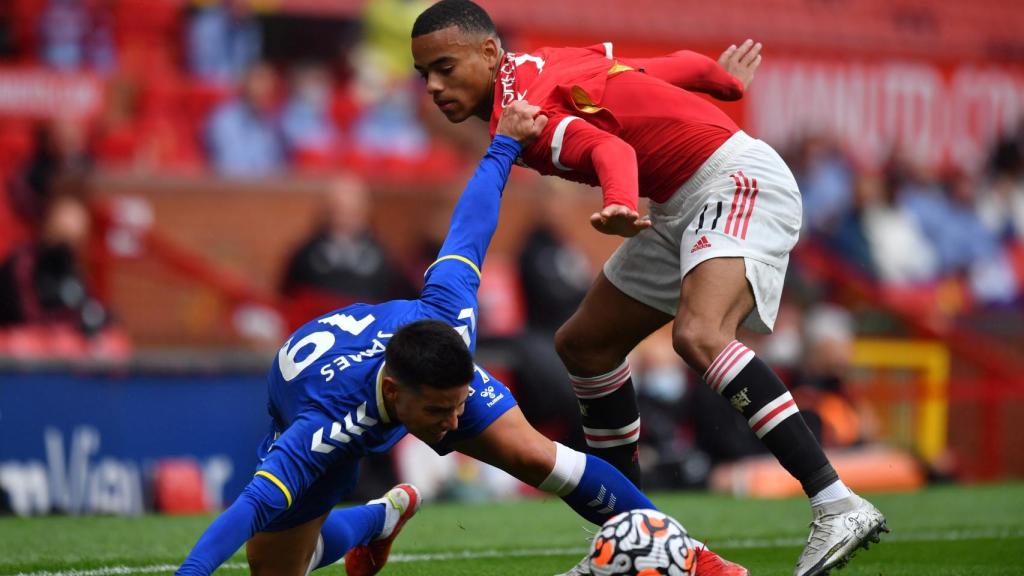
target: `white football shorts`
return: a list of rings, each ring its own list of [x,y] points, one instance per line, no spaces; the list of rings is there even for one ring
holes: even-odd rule
[[[650,216],[653,226],[624,241],[604,265],[604,273],[613,285],[635,299],[674,317],[678,308],[682,278],[697,265],[712,257],[744,257],[747,279],[753,291],[756,306],[742,325],[762,333],[771,332],[777,315],[790,252],[798,240],[802,219],[802,201],[795,178],[781,157],[767,144],[740,131],[728,139],[665,203],[650,202]]]

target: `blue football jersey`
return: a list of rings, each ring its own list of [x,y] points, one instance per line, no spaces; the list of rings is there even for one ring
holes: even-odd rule
[[[279,349],[269,373],[269,407],[274,430],[259,449],[261,463],[256,474],[276,484],[291,502],[334,466],[352,466],[365,454],[386,452],[408,432],[402,424],[390,420],[383,403],[381,384],[385,350],[392,335],[406,324],[427,318],[445,321],[462,336],[471,352],[475,352],[478,308],[477,297],[483,259],[497,221],[500,193],[518,146],[504,150],[493,144],[489,154],[504,153],[500,162],[484,162],[456,207],[449,233],[437,259],[427,271],[420,299],[391,301],[377,305],[357,304],[320,316],[300,327]],[[449,451],[451,443],[476,434],[516,403],[506,388],[478,367],[464,414],[460,417],[458,430],[452,432],[434,449],[442,453]]]

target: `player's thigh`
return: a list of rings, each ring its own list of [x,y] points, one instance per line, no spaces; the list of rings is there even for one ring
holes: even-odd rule
[[[570,373],[582,376],[591,376],[613,370],[636,345],[650,334],[671,320],[672,316],[628,295],[610,281],[602,270],[573,316],[561,327],[556,335],[556,348]]]
[[[252,576],[305,576],[316,547],[320,530],[328,515],[327,513],[297,526],[277,532],[259,532],[250,539],[245,547]]]
[[[746,266],[743,257],[721,257],[706,260],[690,270],[682,280],[679,307],[673,329],[673,340],[677,349],[691,347],[715,349],[726,344],[733,339],[739,326],[755,306],[753,293],[746,277]],[[686,349],[680,351],[695,370],[700,370],[705,367],[698,364],[711,361],[702,354],[699,360],[689,358],[694,352]]]
[[[504,413],[476,436],[459,442],[453,446],[455,450],[503,470],[529,485],[536,486],[543,482],[554,466],[556,451],[554,443],[530,425],[519,408],[515,406]]]

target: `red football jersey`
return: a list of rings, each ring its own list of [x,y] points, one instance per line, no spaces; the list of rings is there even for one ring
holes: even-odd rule
[[[742,95],[743,85],[708,58],[686,50],[659,58],[643,59],[613,58],[611,43],[582,48],[542,48],[531,54],[505,54],[497,76],[490,127],[492,137],[503,109],[521,98],[540,107],[550,121],[541,136],[521,153],[522,162],[541,173],[603,188],[604,205],[621,204],[636,210],[639,195],[662,203],[692,175],[706,159],[740,128],[722,111],[690,90],[710,93],[721,99],[736,99]]]

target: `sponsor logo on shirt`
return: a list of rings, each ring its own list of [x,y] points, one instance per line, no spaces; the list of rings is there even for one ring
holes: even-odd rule
[[[546,61],[539,57],[527,54],[522,54],[518,55],[509,53],[499,72],[499,81],[502,87],[502,99],[501,104],[502,108],[507,108],[513,101],[525,99],[528,91],[516,92],[515,87],[517,79],[517,68],[529,62],[536,66],[538,75],[543,72]]]

